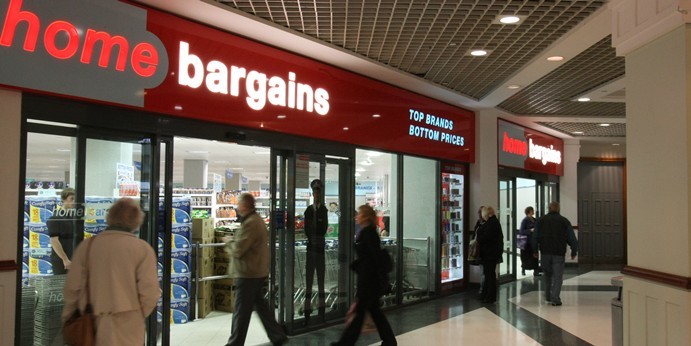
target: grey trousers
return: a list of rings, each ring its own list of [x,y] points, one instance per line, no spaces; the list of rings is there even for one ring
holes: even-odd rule
[[[561,303],[560,294],[562,286],[565,261],[565,256],[541,254],[541,263],[544,273],[545,299],[553,303]]]
[[[226,346],[240,346],[244,345],[246,339],[252,312],[254,309],[258,314],[269,338],[273,344],[288,339],[282,328],[276,321],[274,312],[270,310],[262,295],[262,288],[266,278],[236,278],[234,281],[235,288],[234,311],[232,319],[231,335]]]

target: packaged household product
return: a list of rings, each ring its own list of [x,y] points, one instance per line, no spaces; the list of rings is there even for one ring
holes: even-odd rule
[[[191,287],[191,279],[189,275],[183,275],[171,277],[171,282],[170,286],[171,288],[171,301],[189,301],[190,297]]]
[[[28,232],[28,236],[29,248],[50,248],[50,238],[48,234],[48,229],[46,223],[29,223],[24,225]]]
[[[84,219],[85,225],[90,224],[106,224],[105,218],[110,207],[114,203],[115,199],[111,197],[107,197],[87,196],[85,198],[84,209],[85,207],[84,215]]]
[[[41,276],[52,275],[53,271],[52,264],[50,259],[51,249],[47,248],[40,248],[36,249],[29,249],[29,276]]]
[[[58,201],[57,197],[47,197],[27,196],[25,199],[24,208],[25,214],[27,214],[30,223],[44,223],[52,216],[55,209],[57,205]]]
[[[186,249],[190,249],[190,243],[189,238],[187,238],[181,235],[176,234],[172,234],[172,248],[173,250]]]
[[[85,223],[84,226],[84,237],[85,239],[99,234],[104,231],[107,227],[107,225],[103,223]]]
[[[172,224],[182,224],[191,223],[191,218],[190,214],[191,210],[191,202],[189,198],[186,198],[173,198],[172,207]]]
[[[188,322],[189,315],[190,311],[190,306],[189,301],[176,301],[170,303],[170,312],[171,324],[183,324]]]
[[[172,234],[177,235],[178,235],[187,239],[191,239],[191,223],[178,223],[180,224],[176,224],[172,225]]]
[[[190,274],[190,268],[191,252],[188,250],[176,250],[171,253],[171,275],[182,274]]]

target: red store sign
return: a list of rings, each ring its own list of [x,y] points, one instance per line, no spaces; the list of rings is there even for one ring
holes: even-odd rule
[[[340,69],[174,16],[127,2],[78,0],[33,1],[27,0],[0,0],[0,64],[0,84],[20,88],[121,105],[174,116],[355,144],[367,147],[455,161],[474,162],[474,113]]]
[[[498,122],[498,164],[504,166],[518,168],[530,171],[562,176],[564,171],[563,158],[564,147],[563,140],[522,126],[499,119]]]

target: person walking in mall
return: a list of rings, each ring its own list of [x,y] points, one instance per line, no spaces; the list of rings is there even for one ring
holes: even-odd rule
[[[78,307],[83,314],[87,303],[91,304],[95,318],[95,345],[144,345],[145,339],[146,319],[154,310],[161,293],[159,286],[157,272],[157,257],[152,246],[132,233],[139,229],[145,216],[136,200],[128,198],[123,198],[116,201],[110,208],[106,217],[107,228],[98,235],[84,240],[76,249],[64,286],[64,306],[62,314],[63,323],[70,318]]]
[[[532,244],[534,236],[535,221],[534,214],[534,209],[532,206],[528,206],[525,210],[525,217],[521,223],[518,234],[524,237],[522,244],[519,244],[522,271],[522,275],[526,275],[525,270],[533,270],[533,276],[541,276],[538,259],[533,256]]]
[[[355,249],[357,256],[356,260],[351,263],[351,269],[356,272],[357,282],[355,316],[343,332],[338,342],[332,343],[331,346],[353,346],[359,338],[367,311],[369,312],[375,324],[382,342],[381,346],[397,346],[395,335],[388,321],[379,306],[379,299],[383,295],[382,284],[382,273],[380,260],[381,246],[380,239],[376,229],[377,217],[375,210],[369,205],[365,204],[359,207],[356,217],[356,223],[362,228],[355,240]]]
[[[534,243],[534,257],[538,258],[538,248],[540,253],[544,275],[545,299],[554,306],[561,306],[562,302],[560,297],[560,293],[562,285],[565,262],[566,245],[568,244],[571,249],[571,259],[575,259],[577,255],[578,243],[571,224],[569,220],[560,214],[560,204],[554,201],[549,203],[548,213],[540,218],[535,224]]]
[[[226,247],[232,258],[229,269],[229,274],[234,278],[235,294],[231,331],[227,346],[242,346],[245,342],[253,309],[257,313],[273,345],[283,345],[288,339],[282,327],[276,321],[274,312],[269,307],[262,294],[262,290],[268,277],[270,257],[268,243],[268,230],[262,218],[256,213],[255,204],[255,199],[250,193],[244,193],[239,196],[237,211],[243,218],[241,226],[234,236],[224,238]]]
[[[304,213],[304,220],[305,234],[307,238],[306,259],[306,278],[304,312],[304,324],[308,325],[312,311],[311,305],[314,275],[316,270],[318,289],[318,315],[321,321],[324,322],[325,310],[325,247],[326,243],[325,238],[328,226],[328,216],[329,210],[325,205],[323,199],[323,191],[324,187],[321,179],[314,179],[310,184],[312,191],[313,199],[313,203],[307,207]]]
[[[492,206],[485,206],[482,210],[482,218],[487,221],[480,227],[477,239],[479,250],[479,254],[483,268],[484,283],[481,297],[482,303],[492,303],[496,302],[497,296],[497,288],[496,265],[502,261],[503,243],[503,234],[500,222],[497,218],[495,210]]]

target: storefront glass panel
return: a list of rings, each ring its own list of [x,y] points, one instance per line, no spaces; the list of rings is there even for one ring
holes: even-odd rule
[[[440,258],[439,250],[434,247],[440,232],[438,213],[439,187],[438,161],[408,156],[403,157],[403,245],[401,289],[404,303],[426,298],[434,292],[435,282],[433,275],[438,266],[432,259]]]

